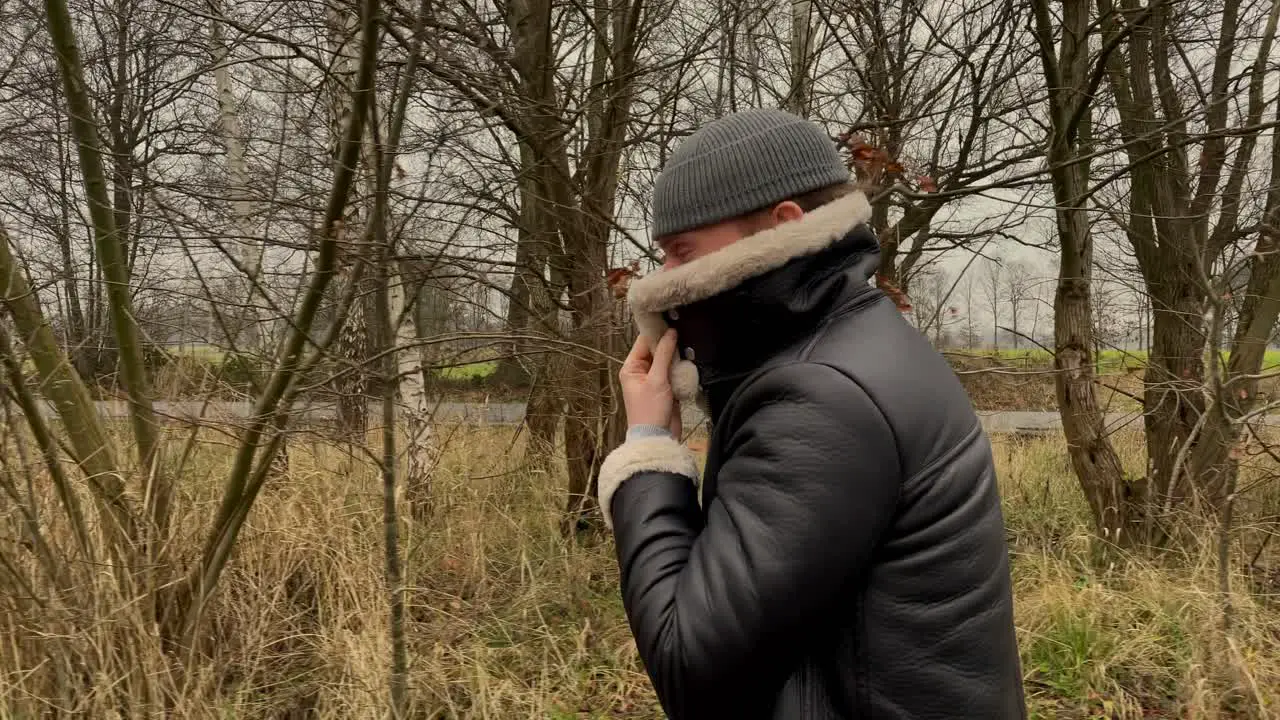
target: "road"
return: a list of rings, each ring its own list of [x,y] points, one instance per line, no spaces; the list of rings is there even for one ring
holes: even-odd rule
[[[438,422],[471,424],[514,425],[522,421],[525,410],[524,403],[476,403],[442,402],[437,407],[435,416]],[[248,415],[251,407],[248,402],[214,401],[206,405],[199,401],[157,401],[155,410],[166,418],[189,421],[198,418],[215,423],[242,420]],[[1060,418],[1057,412],[1017,411],[983,411],[978,413],[987,432],[1000,433],[1019,431],[1052,431],[1061,428]],[[313,404],[296,408],[296,419],[307,421],[323,421],[333,417],[333,405]],[[1137,412],[1107,414],[1108,427],[1119,428],[1128,425],[1138,428],[1141,421]],[[127,404],[122,401],[100,401],[95,404],[101,413],[111,418],[127,417]],[[704,420],[703,415],[697,408],[687,407],[684,411],[685,428],[691,428]],[[1270,415],[1265,423],[1280,428],[1280,415]],[[379,409],[371,405],[371,414],[377,417]]]

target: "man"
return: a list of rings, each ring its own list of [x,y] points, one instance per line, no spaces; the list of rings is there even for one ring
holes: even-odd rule
[[[1004,530],[990,447],[970,403],[949,366],[870,281],[878,263],[878,242],[865,224],[871,213],[828,136],[815,124],[778,110],[752,110],[720,118],[692,135],[677,149],[655,182],[652,234],[667,257],[663,269],[633,282],[628,295],[641,335],[620,373],[629,426],[627,441],[608,456],[600,472],[600,504],[615,535],[624,603],[642,660],[666,712],[673,719],[962,718],[997,720],[1025,717]],[[687,400],[696,388],[713,424],[700,488],[694,458],[680,442],[678,395]]]

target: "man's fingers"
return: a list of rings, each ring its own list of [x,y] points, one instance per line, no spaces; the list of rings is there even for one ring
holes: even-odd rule
[[[628,356],[628,360],[635,358],[642,358],[649,354],[648,344],[643,335],[638,335]]]
[[[646,339],[642,335],[637,337],[628,355],[623,364],[620,374],[636,372],[646,372],[650,354]]]
[[[653,361],[649,371],[651,375],[657,373],[660,377],[667,378],[675,353],[676,343],[676,332],[672,329],[668,329],[663,335],[653,354]]]

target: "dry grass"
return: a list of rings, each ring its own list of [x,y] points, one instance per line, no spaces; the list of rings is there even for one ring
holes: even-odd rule
[[[1037,351],[1018,354],[1010,352],[997,355],[986,353],[948,352],[947,357],[976,407],[988,411],[1057,411],[1052,365],[1047,354]],[[1100,407],[1109,412],[1133,412],[1141,409],[1144,390],[1144,364],[1131,356],[1121,357],[1117,352],[1103,357],[1096,368],[1099,385],[1096,390]],[[1280,396],[1280,351],[1271,351],[1267,356],[1258,390],[1261,405]]]
[[[208,616],[198,672],[179,673],[159,649],[131,606],[114,598],[104,582],[83,587],[74,606],[83,614],[55,622],[46,615],[7,614],[0,634],[0,719],[48,717],[53,703],[84,717],[145,717],[147,697],[130,706],[121,697],[167,695],[173,718],[376,718],[385,709],[390,652],[383,572],[379,480],[368,466],[349,466],[337,448],[298,442],[291,449],[292,473],[264,492]],[[471,429],[454,434],[436,476],[434,517],[427,525],[405,524],[413,716],[424,718],[661,718],[634,648],[621,607],[611,543],[566,544],[557,537],[560,477],[534,474],[521,465],[522,449],[508,429]],[[1235,629],[1228,640],[1220,631],[1221,610],[1210,546],[1202,556],[1161,564],[1134,559],[1121,568],[1100,571],[1089,564],[1086,508],[1074,486],[1060,441],[1038,441],[1027,445],[997,444],[1005,497],[1028,701],[1036,718],[1267,717],[1280,713],[1280,612],[1237,577]],[[202,446],[185,478],[181,543],[192,543],[209,517],[230,458],[224,446],[211,442]],[[89,677],[61,677],[51,671],[62,655],[98,658]],[[17,533],[7,507],[0,515],[0,544]],[[1242,533],[1242,542],[1256,542],[1257,534]],[[59,638],[38,634],[60,627]],[[1129,457],[1141,456],[1128,440]],[[1246,519],[1267,509],[1251,507]]]

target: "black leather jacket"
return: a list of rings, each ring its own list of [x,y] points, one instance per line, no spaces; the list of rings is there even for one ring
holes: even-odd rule
[[[1006,542],[990,446],[968,398],[945,361],[870,281],[879,249],[872,233],[860,225],[819,253],[793,259],[721,293],[680,306],[666,318],[678,331],[683,354],[696,362],[713,425],[701,488],[663,463],[629,462],[610,503],[624,603],[642,660],[666,712],[673,719],[1025,718]]]

